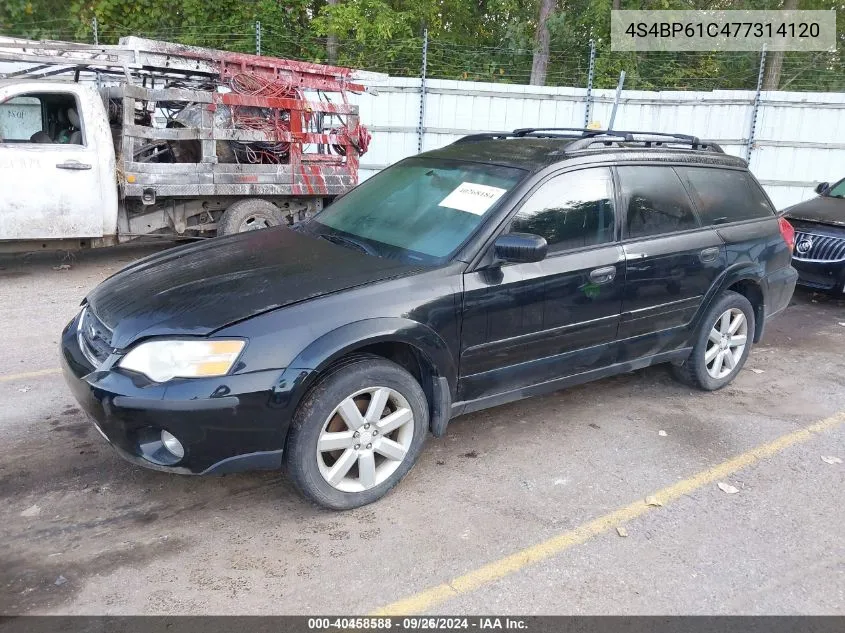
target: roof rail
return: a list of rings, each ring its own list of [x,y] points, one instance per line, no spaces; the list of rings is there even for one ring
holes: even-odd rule
[[[516,137],[532,136],[545,137],[567,137],[574,136],[577,138],[594,135],[603,131],[586,128],[552,127],[550,128],[523,128],[515,129],[512,134]],[[579,133],[577,136],[568,134],[555,134],[557,132],[566,132],[570,133],[575,132]],[[543,132],[552,132],[553,134],[543,134]]]
[[[495,132],[474,134],[460,138],[456,143],[512,138],[553,138],[570,139],[574,141],[566,145],[565,152],[585,150],[595,144],[630,143],[640,143],[647,147],[661,147],[671,145],[688,145],[693,149],[725,153],[717,143],[702,140],[695,136],[685,134],[642,131],[605,130],[584,128],[552,127],[550,128],[520,128],[510,132]]]
[[[682,145],[689,146],[694,150],[699,150],[724,153],[723,149],[717,144],[711,141],[703,141],[695,136],[683,134],[636,131],[606,131],[602,130],[595,134],[587,135],[570,143],[566,148],[566,152],[573,152],[587,149],[596,144],[603,144],[608,146],[614,143],[638,143],[647,148],[656,147],[663,147],[671,145]]]
[[[471,134],[460,138],[452,143],[456,144],[479,141],[512,138],[516,136],[510,132],[485,132],[481,133]]]

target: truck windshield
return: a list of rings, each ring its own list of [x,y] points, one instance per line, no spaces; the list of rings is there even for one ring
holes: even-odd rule
[[[390,167],[369,179],[329,206],[303,227],[306,231],[329,240],[379,256],[432,265],[444,262],[464,242],[501,200],[527,174],[522,169],[430,158],[410,158]]]

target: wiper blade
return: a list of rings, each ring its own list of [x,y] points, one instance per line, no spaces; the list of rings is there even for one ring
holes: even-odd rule
[[[371,255],[377,255],[372,249],[361,243],[352,239],[334,234],[326,234],[320,233],[319,237],[336,244],[341,245],[349,246],[363,253]]]

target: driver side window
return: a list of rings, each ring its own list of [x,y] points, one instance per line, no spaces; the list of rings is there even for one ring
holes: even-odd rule
[[[0,143],[7,144],[30,143],[83,145],[83,129],[77,101],[74,95],[66,93],[30,93],[16,96],[0,104]]]
[[[567,173],[552,178],[541,185],[524,204],[512,221],[511,232],[529,233],[545,237],[550,254],[614,241],[615,214],[612,177],[609,168],[591,168]]]

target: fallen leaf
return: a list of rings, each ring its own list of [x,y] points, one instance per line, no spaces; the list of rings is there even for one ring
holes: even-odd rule
[[[765,373],[764,370],[759,369],[755,368],[750,368],[750,372],[751,371],[756,374],[760,374]]]
[[[722,482],[717,483],[718,488],[727,494],[735,494],[739,492],[739,489],[729,484]]]
[[[662,437],[666,437],[667,436],[667,432],[664,430],[659,430],[658,433],[658,435]]]
[[[645,498],[645,502],[647,505],[659,507],[663,505],[662,502],[659,501],[656,496],[650,495]]]
[[[41,510],[37,504],[31,506],[25,510],[20,513],[20,516],[27,517],[34,517],[40,514]]]
[[[60,586],[66,583],[68,581],[67,580],[63,575],[59,575],[55,581],[54,584],[58,586]]]
[[[69,270],[71,269],[71,265],[67,264],[61,264],[61,265],[53,267],[53,270],[58,271],[62,271]]]
[[[834,456],[821,456],[822,461],[828,464],[840,464],[844,462],[841,458]]]
[[[627,537],[628,535],[627,529],[623,527],[617,525],[616,530],[617,532],[620,537]]]

